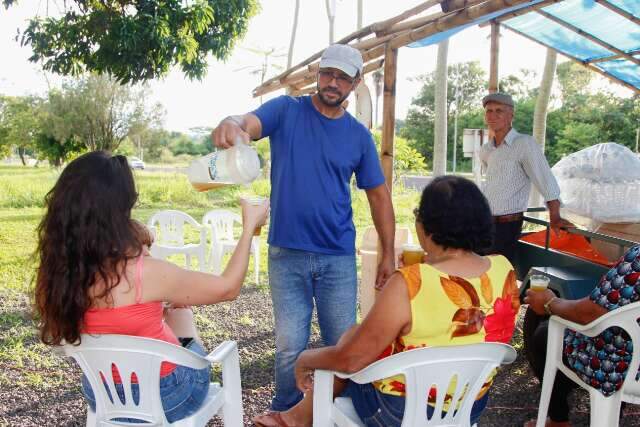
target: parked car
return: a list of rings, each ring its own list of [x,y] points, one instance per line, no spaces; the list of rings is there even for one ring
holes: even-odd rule
[[[129,165],[131,169],[145,169],[145,165],[143,161],[136,157],[129,157],[128,160]]]

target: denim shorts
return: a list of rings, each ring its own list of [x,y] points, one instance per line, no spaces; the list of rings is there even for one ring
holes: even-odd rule
[[[160,378],[160,392],[162,404],[167,420],[172,423],[191,415],[199,409],[208,392],[210,380],[210,367],[198,369],[177,365],[171,374]],[[84,373],[82,379],[82,390],[92,411],[95,412],[95,399],[93,391]],[[193,339],[185,348],[203,356],[207,354],[202,346]],[[139,402],[139,384],[132,384],[131,392],[134,402]],[[122,384],[115,384],[116,391],[121,402],[125,400],[124,388]],[[144,422],[136,419],[122,419],[118,418],[113,421],[136,423]],[[112,400],[108,387],[107,393]]]
[[[365,384],[358,384],[349,380],[347,387],[342,393],[342,396],[351,398],[354,407],[359,417],[367,427],[401,427],[404,411],[405,401],[404,397],[391,395],[379,392],[371,383]],[[488,401],[488,392],[483,397],[475,402],[472,408],[470,419],[470,424],[473,425],[477,423]],[[431,417],[433,413],[433,407],[427,404],[427,417]]]

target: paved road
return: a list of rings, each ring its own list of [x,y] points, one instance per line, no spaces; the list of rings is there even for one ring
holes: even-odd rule
[[[403,183],[406,188],[412,188],[420,191],[430,183],[433,178],[432,176],[408,175],[402,175],[401,179]]]
[[[434,177],[430,175],[426,176],[422,175],[402,175],[401,179],[404,184],[406,188],[411,188],[421,191],[430,183],[433,178]],[[456,173],[455,175],[462,176],[473,181],[473,174],[466,172],[461,173]]]
[[[159,172],[168,172],[181,173],[186,174],[187,169],[186,167],[166,166],[159,166],[156,165],[152,166],[147,166],[144,171]]]

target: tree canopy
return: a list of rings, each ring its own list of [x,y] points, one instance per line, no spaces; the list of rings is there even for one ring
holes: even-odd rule
[[[613,141],[633,149],[635,145],[635,133],[640,124],[640,96],[621,97],[604,88],[596,90],[590,86],[595,77],[592,72],[570,61],[557,65],[558,93],[554,103],[556,108],[549,110],[547,120],[545,153],[551,166],[566,155],[598,143]],[[460,87],[460,98],[458,102],[457,163],[458,170],[470,167],[468,159],[463,159],[461,153],[462,130],[466,128],[484,128],[483,111],[480,100],[487,90],[486,75],[477,63],[453,64],[449,66],[448,81],[449,141],[453,140],[453,114],[456,102],[455,95],[456,84]],[[413,100],[403,127],[398,134],[408,139],[411,146],[415,147],[430,164],[432,159],[434,118],[434,77],[432,73],[418,77],[424,84]],[[501,77],[500,90],[512,94],[516,103],[513,127],[520,132],[532,134],[533,116],[538,89],[531,70],[521,70],[520,74]],[[453,158],[453,143],[448,143],[449,159]]]
[[[257,0],[197,0],[186,2],[178,0],[108,0],[104,1],[88,0],[65,1],[65,10],[61,17],[33,17],[22,34],[21,41],[23,45],[30,45],[33,53],[29,61],[42,63],[43,69],[63,75],[80,75],[86,71],[112,75],[121,83],[145,81],[166,75],[172,65],[178,65],[187,77],[200,79],[206,74],[208,53],[219,59],[227,59],[235,43],[247,30],[249,20],[257,11]],[[2,0],[6,8],[18,0]]]
[[[49,95],[49,109],[47,133],[62,142],[72,137],[80,141],[91,151],[98,150],[115,151],[127,137],[131,137],[159,123],[163,113],[160,106],[147,107],[145,101],[148,97],[148,90],[144,87],[133,87],[129,85],[121,85],[113,79],[106,76],[90,75],[83,78],[64,84],[60,92],[52,91]]]

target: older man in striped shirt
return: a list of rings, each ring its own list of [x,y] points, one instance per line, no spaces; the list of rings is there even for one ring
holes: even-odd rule
[[[514,104],[511,96],[503,93],[494,93],[483,97],[483,105],[485,112],[485,121],[495,139],[481,147],[480,158],[486,171],[486,180],[483,186],[483,191],[488,200],[494,217],[495,229],[494,243],[490,253],[499,253],[505,256],[513,263],[515,253],[523,222],[523,214],[527,208],[532,182],[542,195],[549,211],[551,227],[556,233],[561,228],[573,226],[570,222],[560,217],[559,209],[560,205],[559,198],[560,190],[547,161],[540,147],[532,136],[518,133],[512,126],[514,111]]]

